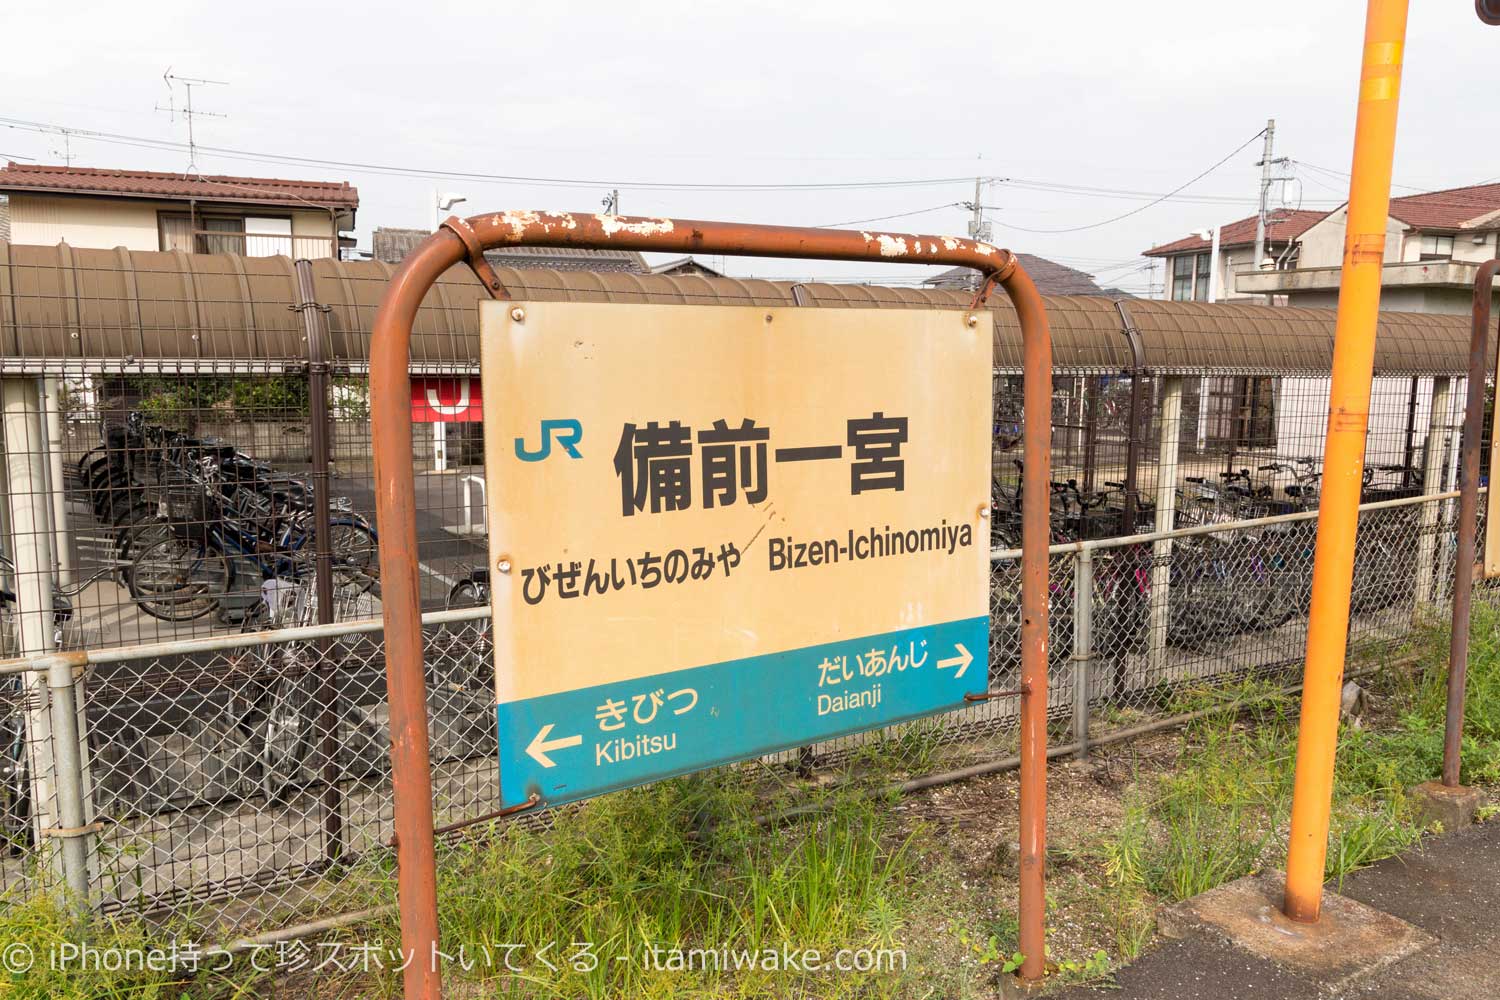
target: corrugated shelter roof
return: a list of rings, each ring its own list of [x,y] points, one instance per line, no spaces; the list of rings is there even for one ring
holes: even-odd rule
[[[306,358],[292,262],[284,258],[23,246],[0,243],[0,371],[268,369],[300,366]],[[1133,363],[1124,317],[1139,331],[1147,368],[1158,373],[1202,373],[1327,375],[1331,364],[1334,310],[1144,300],[1117,303],[1099,296],[1047,297],[1057,371],[1070,373],[1123,371]],[[966,308],[971,294],[958,290],[784,282],[749,279],[506,268],[496,273],[517,300],[680,303],[825,308]],[[471,370],[478,364],[478,302],[488,297],[467,267],[455,266],[440,279],[417,314],[412,349],[414,368]],[[376,308],[396,267],[388,263],[314,260],[317,300],[329,308],[330,357],[355,370],[365,365]],[[1382,312],[1374,365],[1381,374],[1460,374],[1466,369],[1469,319],[1465,316]],[[1000,370],[1021,370],[1020,327],[1004,293],[994,294],[988,307],[996,320],[995,363]]]
[[[1284,243],[1295,239],[1330,213],[1324,211],[1279,209],[1267,214],[1266,239],[1268,243]],[[1222,226],[1220,232],[1220,250],[1253,245],[1257,216],[1253,215]],[[1163,256],[1211,248],[1211,241],[1195,234],[1143,251],[1142,256]]]
[[[48,192],[102,196],[272,204],[282,207],[310,207],[354,210],[359,206],[358,191],[347,182],[328,182],[217,175],[191,175],[163,172],[85,168],[51,165],[26,165],[10,162],[0,170],[0,191]]]
[[[501,250],[486,251],[485,258],[495,267],[534,267],[562,270],[623,271],[633,273],[650,273],[651,269],[637,251],[607,249],[593,250],[570,247],[511,247]],[[426,229],[380,227],[372,233],[372,254],[375,260],[398,265],[417,245],[432,234]]]

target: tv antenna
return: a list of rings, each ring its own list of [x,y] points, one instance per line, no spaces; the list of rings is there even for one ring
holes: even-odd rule
[[[70,168],[72,160],[71,145],[71,129],[61,128],[57,130],[62,139],[62,149],[52,148],[49,151],[52,156],[62,158],[66,167]]]
[[[189,144],[189,161],[186,172],[190,174],[198,172],[196,161],[196,148],[194,128],[194,119],[198,117],[226,118],[227,114],[195,110],[193,106],[193,88],[197,86],[218,85],[228,85],[227,81],[221,81],[198,78],[190,78],[172,74],[170,65],[162,76],[169,92],[169,103],[167,108],[162,108],[158,102],[154,110],[168,112],[174,124],[180,114],[186,120]],[[178,108],[176,99],[177,93],[174,84],[181,85],[186,93],[184,107]]]

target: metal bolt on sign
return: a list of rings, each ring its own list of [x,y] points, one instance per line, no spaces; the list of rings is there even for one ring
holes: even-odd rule
[[[466,261],[495,300],[510,298],[482,257],[485,249],[509,246],[541,246],[767,257],[935,264],[972,267],[985,276],[970,308],[981,308],[997,284],[1003,286],[1016,311],[1022,332],[1024,360],[1024,453],[1021,626],[1020,933],[1023,978],[1039,979],[1045,963],[1044,913],[1047,663],[1048,518],[1050,467],[1052,350],[1046,311],[1037,289],[1010,251],[967,239],[882,232],[848,231],[608,215],[507,211],[447,221],[407,257],[388,285],[375,320],[370,355],[371,404],[390,718],[396,844],[403,952],[414,957],[403,973],[406,1000],[436,1000],[441,997],[441,974],[432,958],[439,948],[434,831],[418,581],[409,368],[413,319],[426,294],[449,267]],[[545,757],[555,744],[539,733],[532,747]],[[533,795],[507,812],[546,804]],[[508,318],[520,324],[526,313],[516,305]]]

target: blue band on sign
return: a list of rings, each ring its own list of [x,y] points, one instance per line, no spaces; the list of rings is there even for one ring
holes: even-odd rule
[[[497,709],[502,806],[519,805],[535,794],[547,805],[556,805],[647,782],[962,707],[965,695],[987,691],[989,618],[981,616],[690,668],[502,704]]]

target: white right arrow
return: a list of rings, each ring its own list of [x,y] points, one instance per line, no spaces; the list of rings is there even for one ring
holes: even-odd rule
[[[546,739],[554,728],[553,724],[544,724],[524,752],[545,768],[555,767],[555,762],[547,755],[549,752],[581,745],[583,741],[580,734],[553,740]]]
[[[964,645],[955,642],[955,648],[959,655],[954,657],[938,660],[936,665],[939,670],[957,666],[959,668],[956,674],[956,679],[962,678],[973,660],[973,656]]]

